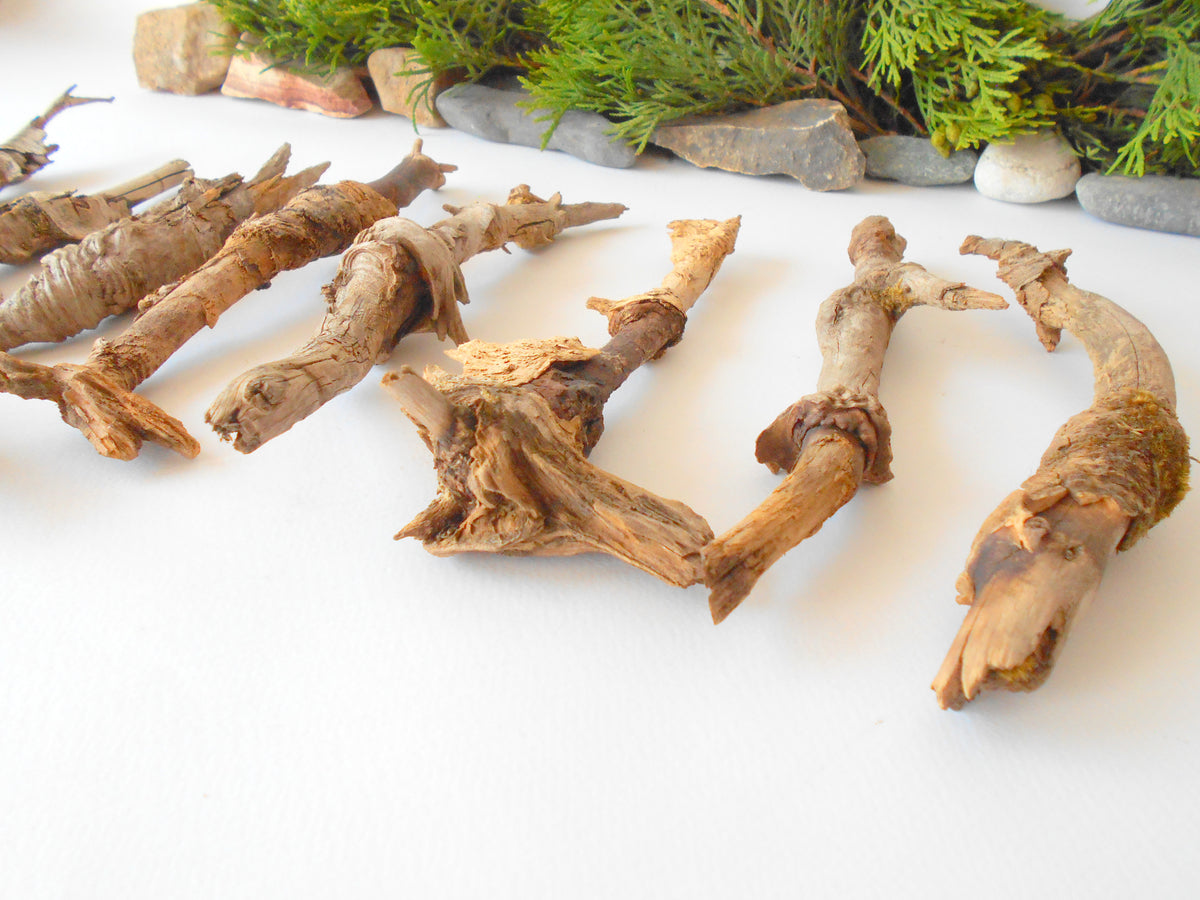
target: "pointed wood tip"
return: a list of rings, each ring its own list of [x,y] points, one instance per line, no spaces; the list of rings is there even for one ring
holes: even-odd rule
[[[709,602],[710,613],[714,625],[720,625],[741,603],[745,598],[746,594],[722,589],[722,587],[715,587],[710,591]]]
[[[424,378],[405,364],[397,371],[384,373],[381,383],[400,404],[406,415],[434,442],[453,431],[455,417],[453,404],[439,391]]]

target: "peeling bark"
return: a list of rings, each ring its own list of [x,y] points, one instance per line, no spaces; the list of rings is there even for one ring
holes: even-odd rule
[[[104,192],[91,195],[82,195],[71,191],[55,193],[32,193],[0,205],[0,263],[19,265],[55,248],[78,241],[109,224],[133,216],[133,206],[177,186],[193,173],[184,160],[174,160],[138,178]]]
[[[192,458],[199,452],[199,445],[182,424],[132,392],[203,327],[214,327],[220,315],[245,295],[268,284],[277,273],[344,250],[359,231],[378,219],[396,214],[398,201],[408,202],[423,189],[442,186],[447,169],[420,153],[420,141],[414,151],[386,177],[369,185],[349,181],[307,189],[275,212],[247,220],[234,231],[219,253],[183,280],[142,301],[141,314],[124,333],[111,341],[98,340],[84,365],[41,366],[45,397],[57,401],[65,422],[80,430],[102,455],[126,460],[136,457],[146,439]]]
[[[329,164],[311,167],[291,176],[284,176],[291,148],[285,143],[249,182],[235,173],[216,180],[188,180],[175,196],[134,217],[117,221],[43,257],[37,272],[12,295],[0,303],[0,350],[10,350],[32,342],[58,342],[95,327],[107,317],[129,311],[149,293],[180,279],[215,255],[240,223],[254,216],[274,211],[316,182]]]
[[[1164,351],[1145,326],[1115,302],[1069,284],[1063,264],[1069,251],[1042,253],[1028,244],[969,237],[961,252],[985,255],[998,261],[999,276],[1013,288],[1021,305],[1034,320],[1042,343],[1052,351],[1066,328],[1086,347],[1094,367],[1095,393],[1093,406],[1072,418],[1057,432],[1036,473],[1005,499],[980,528],[957,586],[959,602],[971,606],[933,685],[941,707],[958,709],[987,689],[1030,691],[1041,685],[1049,675],[1075,618],[1096,593],[1108,561],[1117,550],[1125,550],[1174,509],[1187,490],[1188,440],[1176,416],[1174,378]]]
[[[612,339],[601,349],[586,348],[572,338],[494,346],[475,341],[462,345],[453,354],[464,362],[463,375],[456,377],[434,370],[428,373],[431,383],[407,369],[384,377],[433,453],[439,481],[439,498],[395,536],[419,538],[435,556],[474,551],[526,555],[565,555],[595,551],[608,553],[680,587],[700,580],[700,550],[713,534],[704,519],[680,502],[664,499],[593,466],[585,459],[603,431],[602,405],[637,366],[656,357],[681,337],[687,313],[733,248],[740,220],[675,222],[672,227],[674,269],[659,288],[615,303],[595,298],[588,305],[607,314]]]
[[[848,252],[855,269],[855,282],[829,296],[820,309],[816,328],[823,361],[816,392],[783,412],[757,440],[757,458],[775,472],[788,471],[787,477],[758,508],[704,549],[705,582],[710,588],[710,610],[715,624],[721,622],[741,603],[764,572],[788,551],[812,534],[855,494],[861,482],[882,483],[891,479],[890,423],[877,396],[885,353],[895,324],[910,307],[923,304],[952,310],[1004,308],[1001,297],[936,277],[917,264],[902,262],[905,243],[883,216],[869,217],[855,227]]]
[[[72,86],[55,100],[43,114],[35,118],[12,138],[0,144],[0,187],[25,181],[34,173],[49,164],[49,158],[59,146],[46,143],[45,126],[59,113],[71,107],[96,102],[111,102],[113,98],[87,98],[71,96]]]
[[[288,358],[255,367],[226,386],[206,414],[206,420],[240,452],[248,453],[287,430],[339,394],[359,383],[375,364],[387,358],[403,335],[428,330],[459,343],[467,339],[456,305],[469,302],[460,265],[478,253],[502,248],[511,241],[529,250],[549,244],[565,228],[616,217],[626,208],[618,204],[562,204],[560,195],[543,202],[522,185],[512,191],[505,205],[479,203],[462,209],[447,207],[452,216],[426,229],[400,217],[383,219],[360,234],[345,256],[333,283],[326,288],[330,308],[316,336]]]

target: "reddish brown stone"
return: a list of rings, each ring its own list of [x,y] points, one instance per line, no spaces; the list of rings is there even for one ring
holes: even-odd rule
[[[221,90],[227,96],[264,100],[287,108],[302,109],[340,118],[353,118],[373,109],[373,104],[358,76],[350,68],[339,68],[327,77],[297,73],[280,66],[273,66],[270,61],[253,54],[249,56],[238,56],[233,59]]]

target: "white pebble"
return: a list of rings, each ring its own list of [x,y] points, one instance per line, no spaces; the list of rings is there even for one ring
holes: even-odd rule
[[[982,153],[974,172],[974,183],[979,192],[990,198],[1014,203],[1038,203],[1065,197],[1072,193],[1081,175],[1080,162],[1065,139],[1055,131],[1045,131],[1033,134],[1021,135],[1011,142],[989,144]]]

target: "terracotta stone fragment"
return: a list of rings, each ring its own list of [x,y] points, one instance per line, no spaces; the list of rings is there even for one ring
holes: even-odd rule
[[[328,76],[301,74],[273,64],[262,57],[253,55],[234,57],[221,90],[223,94],[233,97],[264,100],[286,108],[301,109],[339,118],[354,118],[373,109],[373,104],[357,74],[351,68],[339,68]]]
[[[148,89],[188,95],[202,94],[219,88],[225,78],[230,61],[229,56],[218,51],[223,41],[232,42],[237,32],[222,19],[219,11],[208,3],[198,2],[178,7],[148,11],[138,16],[135,32],[133,54],[139,85]]]
[[[448,124],[437,111],[434,105],[435,97],[456,82],[456,78],[446,73],[433,78],[426,93],[418,89],[428,76],[403,74],[407,68],[420,68],[425,64],[412,48],[396,47],[377,50],[368,57],[368,70],[383,109],[389,112],[405,116],[413,120],[416,125],[430,127],[444,127]]]

